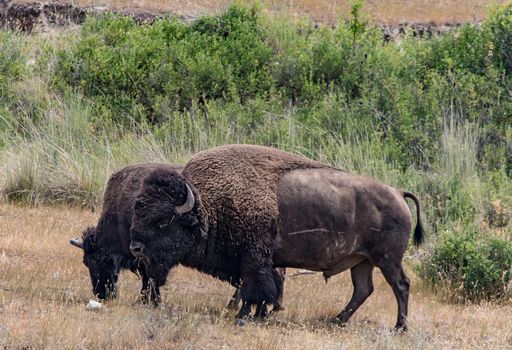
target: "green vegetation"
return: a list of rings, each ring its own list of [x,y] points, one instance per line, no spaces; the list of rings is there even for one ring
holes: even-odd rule
[[[481,300],[481,299],[494,301],[510,299],[510,284],[512,269],[512,242],[498,237],[489,232],[483,233],[476,227],[471,226],[456,230],[448,230],[441,235],[441,240],[433,251],[431,257],[420,266],[420,275],[433,285],[440,286],[444,297],[453,301]]]
[[[419,270],[426,280],[437,286],[462,286],[455,299],[464,300],[507,298],[512,256],[510,247],[512,202],[512,60],[508,49],[512,40],[512,5],[499,9],[482,25],[467,25],[439,37],[421,39],[409,35],[396,42],[384,43],[379,29],[365,22],[357,1],[352,7],[352,20],[332,28],[315,25],[304,19],[292,24],[283,19],[266,17],[256,8],[233,6],[220,16],[202,18],[190,24],[169,17],[148,25],[138,25],[130,18],[108,15],[88,20],[79,30],[29,36],[0,31],[0,187],[6,200],[27,204],[65,203],[89,207],[98,206],[109,173],[126,164],[145,161],[184,162],[195,151],[226,143],[254,143],[274,146],[320,160],[357,173],[369,175],[418,194],[422,202],[431,247]]]

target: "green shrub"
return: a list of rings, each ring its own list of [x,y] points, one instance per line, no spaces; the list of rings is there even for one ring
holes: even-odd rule
[[[367,23],[358,1],[353,1],[351,21],[332,27],[317,25],[305,19],[295,21],[267,16],[254,7],[232,6],[220,15],[205,16],[189,24],[172,17],[141,25],[126,17],[109,15],[89,19],[79,30],[54,33],[49,41],[44,33],[22,38],[9,32],[0,35],[0,93],[0,150],[12,150],[11,139],[22,138],[24,142],[13,142],[20,147],[36,142],[35,135],[63,136],[51,130],[60,119],[79,124],[72,130],[85,130],[106,149],[135,139],[149,137],[156,147],[184,159],[192,152],[221,144],[238,142],[266,144],[297,152],[352,171],[377,177],[407,189],[414,188],[423,196],[427,224],[436,232],[452,223],[467,225],[484,220],[491,222],[492,203],[482,198],[497,200],[508,208],[507,195],[487,174],[500,173],[509,183],[512,166],[510,147],[512,104],[510,71],[505,63],[507,52],[497,44],[506,43],[510,6],[505,6],[482,25],[467,25],[434,38],[419,38],[408,35],[395,42],[383,43],[381,30]],[[77,108],[85,100],[88,109],[80,119],[66,119],[69,109]],[[76,140],[71,140],[71,154],[82,146],[79,132]],[[30,179],[31,167],[20,161],[19,169],[30,169],[23,178]],[[27,129],[16,122],[26,120],[35,125]],[[13,182],[30,188],[30,181]],[[61,144],[56,140],[44,140],[50,144]],[[130,162],[127,154],[121,163]]]
[[[512,44],[512,4],[508,4],[497,9],[488,19],[484,24],[485,27],[489,29],[492,34],[492,49],[494,49],[496,62],[509,73],[512,72],[512,57],[510,51],[510,47]]]
[[[466,226],[470,226],[474,224],[478,216],[476,198],[474,198],[470,190],[470,185],[459,176],[455,175],[448,176],[430,174],[421,181],[421,189],[425,214],[434,234],[443,229],[448,224],[460,224]]]
[[[384,147],[385,158],[404,169],[413,166],[428,171],[442,167],[443,151],[439,141],[446,120],[453,118],[458,126],[468,122],[480,127],[481,134],[493,129],[501,140],[505,140],[512,112],[512,100],[509,95],[511,81],[498,53],[497,44],[506,33],[507,6],[482,25],[467,25],[438,37],[423,40],[410,35],[395,43],[384,43],[379,29],[362,20],[360,2],[355,1],[352,8],[352,19],[333,28],[315,25],[305,19],[295,23],[265,16],[255,7],[232,6],[218,16],[205,16],[190,24],[171,18],[164,18],[152,24],[138,25],[129,18],[111,15],[88,20],[72,47],[60,50],[60,62],[54,74],[56,82],[64,78],[61,90],[76,89],[95,102],[99,119],[125,126],[129,121],[148,122],[158,127],[169,122],[181,123],[178,117],[211,104],[248,106],[255,101],[266,101],[272,110],[283,110],[290,106],[299,123],[322,134],[326,130],[342,139],[363,139],[369,134]],[[496,168],[504,158],[503,142],[495,146],[484,146],[478,160],[483,171]],[[263,124],[266,119],[247,116],[249,120],[240,120],[240,125],[248,125],[247,135],[268,128]]]
[[[162,19],[151,25],[135,25],[134,21],[125,17],[111,16],[90,20],[84,26],[81,37],[74,50],[61,52],[61,63],[59,69],[70,86],[78,87],[88,96],[96,98],[98,102],[112,109],[119,115],[117,122],[122,122],[124,114],[130,114],[135,105],[141,106],[148,120],[161,122],[169,111],[190,108],[195,101],[234,97],[244,99],[267,93],[273,84],[270,74],[270,60],[272,52],[265,41],[265,34],[260,27],[258,11],[232,5],[224,15],[216,17],[204,17],[189,26],[173,18]]]
[[[25,64],[26,57],[22,54],[23,44],[23,40],[20,40],[19,35],[11,32],[4,31],[0,31],[0,103],[4,102],[9,93],[10,84],[14,81],[18,80],[22,75]]]
[[[441,235],[438,243],[433,249],[430,255],[424,260],[419,268],[420,275],[436,289],[444,291],[447,299],[463,302],[485,300],[497,301],[507,299],[509,295],[509,285],[511,280],[512,262],[512,242],[490,234],[480,233],[476,227],[467,226],[461,230],[447,230]]]

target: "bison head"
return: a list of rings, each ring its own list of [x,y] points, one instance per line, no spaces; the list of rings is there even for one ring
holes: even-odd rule
[[[204,236],[204,231],[200,226],[201,217],[198,213],[200,204],[197,194],[193,192],[192,187],[183,177],[172,171],[165,169],[156,169],[144,179],[135,202],[130,235],[132,242],[130,246],[132,254],[146,262],[148,273],[160,285],[164,283],[168,270],[188,256],[195,253],[199,248],[199,242]]]
[[[130,268],[133,272],[135,269],[135,260],[122,259],[111,253],[111,251],[101,246],[97,241],[96,228],[90,226],[82,233],[82,241],[75,239],[70,240],[70,244],[82,249],[84,253],[83,260],[84,265],[88,268],[91,280],[93,292],[99,299],[116,298],[116,286],[119,272],[122,267]]]

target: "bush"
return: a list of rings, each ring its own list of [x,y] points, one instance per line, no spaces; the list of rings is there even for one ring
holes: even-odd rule
[[[449,223],[458,223],[466,226],[474,224],[477,217],[476,202],[472,196],[468,185],[462,181],[464,180],[455,174],[447,178],[442,176],[430,176],[422,181],[424,194],[423,198],[426,214],[429,220],[432,224],[432,228],[435,234]]]
[[[230,98],[245,99],[259,95],[265,95],[273,84],[270,69],[271,48],[265,42],[265,34],[260,27],[258,11],[232,5],[223,16],[202,18],[190,26],[173,18],[162,19],[151,25],[136,25],[132,19],[111,15],[87,21],[82,31],[82,35],[74,50],[61,52],[60,71],[69,85],[80,88],[87,96],[93,97],[100,103],[115,111],[117,122],[123,122],[123,116],[140,107],[151,122],[164,121],[170,111],[188,109],[197,101],[204,102],[211,99]]]
[[[21,77],[25,63],[25,59],[26,59],[22,53],[22,45],[23,41],[15,34],[10,32],[0,31],[0,103],[3,103],[9,92],[9,87],[12,82],[17,80]]]
[[[470,122],[479,127],[479,132],[496,134],[498,142],[483,142],[478,160],[483,171],[497,168],[505,156],[504,149],[512,107],[509,75],[499,43],[506,42],[508,6],[483,25],[467,25],[441,36],[425,39],[407,36],[397,43],[384,43],[379,29],[361,20],[360,2],[353,3],[352,21],[339,23],[335,28],[316,25],[303,19],[296,23],[264,16],[256,7],[231,6],[221,15],[205,16],[190,24],[171,18],[164,18],[152,24],[137,25],[132,19],[111,15],[88,20],[73,47],[60,50],[60,62],[54,74],[60,88],[77,90],[95,102],[99,118],[109,119],[107,123],[127,125],[129,121],[148,122],[158,127],[169,122],[182,123],[179,117],[198,109],[204,111],[213,104],[229,106],[238,105],[245,109],[255,102],[265,101],[271,110],[291,108],[298,122],[321,133],[328,132],[341,138],[364,139],[370,134],[382,145],[386,157],[404,170],[412,166],[428,171],[439,168],[443,150],[438,141],[442,136],[443,124],[448,119],[454,119],[457,126]],[[264,117],[238,121],[250,128],[245,135],[252,135],[258,130],[267,129]],[[246,118],[244,112],[237,119]]]
[[[512,72],[512,56],[510,51],[510,47],[512,44],[512,4],[507,4],[496,11],[485,23],[485,27],[489,29],[492,34],[493,42],[493,48],[496,53],[494,57],[499,65],[505,69],[508,73]]]
[[[77,101],[87,101],[87,108],[75,129],[86,131],[108,149],[112,145],[147,136],[159,146],[184,159],[192,152],[225,143],[259,143],[294,151],[352,171],[373,176],[406,189],[415,188],[423,198],[427,224],[436,232],[451,223],[471,225],[477,220],[502,225],[510,207],[510,189],[503,191],[487,175],[492,172],[502,174],[504,183],[510,182],[512,154],[510,119],[512,107],[510,70],[505,65],[507,52],[498,50],[498,42],[506,43],[510,8],[506,6],[481,25],[467,25],[434,38],[418,38],[408,34],[396,42],[383,43],[381,30],[361,20],[360,2],[354,1],[351,21],[339,23],[335,28],[315,24],[303,19],[293,23],[285,19],[266,16],[256,8],[232,6],[220,15],[205,16],[189,24],[172,17],[141,25],[126,17],[109,15],[90,19],[77,32],[57,33],[45,41],[45,33],[24,38],[11,33],[0,33],[0,148],[9,150],[12,139],[22,138],[30,144],[36,134],[50,134],[55,123],[65,119]],[[20,189],[31,186],[31,167],[20,161],[24,181],[11,181]],[[32,129],[16,123],[24,118],[34,124]],[[81,138],[75,137],[72,149],[81,149]],[[422,178],[412,183],[407,174]],[[480,186],[490,186],[484,195]],[[131,162],[127,155],[122,163]],[[47,141],[59,145],[58,140]]]
[[[430,255],[424,260],[419,268],[420,275],[436,289],[445,291],[445,295],[448,299],[460,302],[464,302],[484,300],[498,301],[507,299],[510,294],[510,287],[512,267],[512,242],[490,234],[480,233],[476,227],[466,227],[462,230],[447,230],[443,232],[438,243],[433,249]]]

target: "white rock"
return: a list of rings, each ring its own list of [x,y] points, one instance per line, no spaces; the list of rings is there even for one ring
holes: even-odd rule
[[[86,309],[89,310],[95,311],[100,309],[102,308],[102,304],[101,303],[91,299],[86,306]]]

